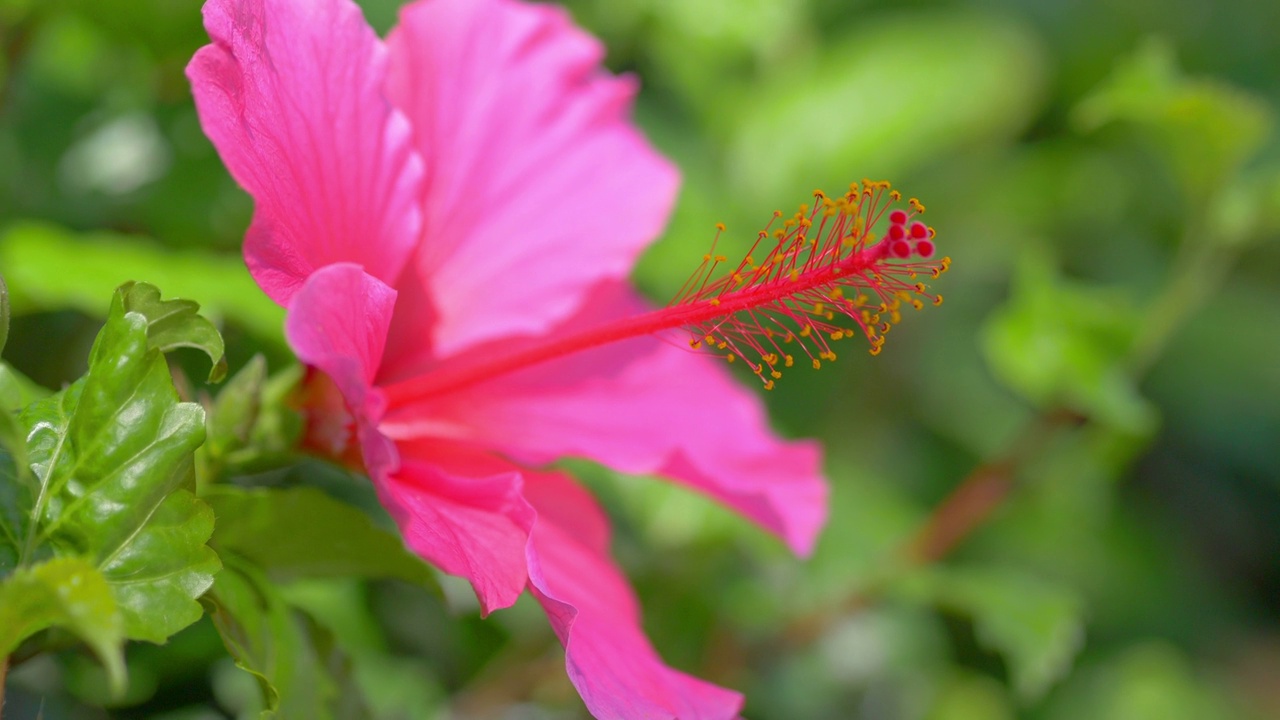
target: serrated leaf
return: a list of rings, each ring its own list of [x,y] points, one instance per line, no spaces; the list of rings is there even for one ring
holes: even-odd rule
[[[28,432],[29,461],[41,488],[31,515],[37,519],[38,531],[26,537],[23,558],[29,559],[42,550],[85,557],[103,571],[117,597],[128,637],[159,642],[201,616],[196,598],[209,587],[220,563],[206,542],[212,530],[212,512],[184,488],[192,487],[193,453],[204,440],[204,410],[197,404],[179,402],[164,357],[148,336],[149,317],[125,310],[125,291],[115,296],[107,320],[92,349],[87,376],[60,393],[32,405],[21,415]]]
[[[116,293],[122,293],[125,311],[139,313],[147,318],[147,335],[152,347],[166,353],[180,347],[194,348],[208,355],[213,366],[208,377],[208,382],[219,382],[225,376],[227,368],[222,337],[212,323],[198,313],[200,305],[194,301],[182,299],[161,300],[159,289],[150,284],[130,282],[122,286]]]
[[[89,645],[107,669],[113,689],[118,692],[124,688],[123,627],[115,598],[103,575],[89,562],[81,558],[67,557],[20,569],[0,583],[0,657],[6,657],[25,639],[38,632],[55,626],[66,629]]]
[[[1143,128],[1167,158],[1190,198],[1197,200],[1208,196],[1228,182],[1234,173],[1261,148],[1274,124],[1272,112],[1262,99],[1220,82],[1183,77],[1178,69],[1172,48],[1166,42],[1157,39],[1149,41],[1132,56],[1122,61],[1107,80],[1078,106],[1075,115],[1077,123],[1087,131],[1115,121],[1127,122]]]
[[[1036,700],[1068,672],[1084,641],[1083,601],[1073,590],[1015,570],[984,567],[980,568],[933,568],[921,570],[905,581],[899,590],[909,595],[964,614],[972,618],[978,642],[1002,655],[1007,663],[1012,684],[1017,694],[1025,700]]]
[[[438,592],[434,572],[418,557],[406,549],[400,537],[392,531],[378,526],[361,510],[334,499],[317,489],[305,487],[276,490],[256,489],[250,490],[221,486],[207,492],[205,499],[214,509],[219,519],[212,542],[219,550],[232,552],[253,562],[274,579],[284,581],[308,578],[395,578]]]

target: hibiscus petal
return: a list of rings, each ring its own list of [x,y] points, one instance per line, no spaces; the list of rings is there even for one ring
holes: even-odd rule
[[[542,605],[565,649],[568,674],[593,716],[602,720],[628,720],[635,718],[694,720],[725,720],[736,717],[743,703],[741,695],[666,667],[642,631],[638,603],[624,576],[609,558],[607,520],[592,498],[571,480],[559,474],[525,472],[525,494],[538,513],[528,548],[530,590]]]
[[[809,555],[826,517],[828,488],[821,471],[820,446],[815,442],[783,442],[770,429],[759,396],[734,382],[722,361],[688,350],[679,339],[671,343],[652,337],[641,337],[565,357],[447,395],[390,409],[382,429],[393,437],[446,436],[495,448],[525,464],[544,464],[566,456],[587,457],[627,473],[654,473],[670,477],[707,494],[781,536],[796,553]],[[593,327],[608,318],[626,317],[642,311],[645,306],[622,283],[604,283],[592,295],[586,309],[564,324],[565,328]]]
[[[372,426],[383,412],[384,404],[381,391],[370,386],[382,355],[396,298],[395,291],[354,264],[340,263],[325,267],[312,274],[292,297],[286,319],[285,336],[301,362],[322,371],[336,384],[357,424],[365,463],[372,476],[387,471],[396,465],[394,446]]]
[[[678,184],[677,172],[634,129],[628,118],[635,85],[629,78],[613,78],[598,68],[604,52],[598,42],[573,26],[563,9],[497,0],[434,0],[407,5],[387,43],[391,53],[388,94],[411,119],[416,142],[429,166],[423,193],[426,237],[406,280],[426,286],[438,317],[432,331],[436,354],[444,357],[483,340],[543,331],[578,310],[589,288],[603,278],[625,278],[639,253],[664,227]]]
[[[408,547],[445,572],[463,577],[471,583],[485,613],[513,604],[525,587],[528,575],[524,552],[535,513],[522,496],[522,479],[518,470],[508,463],[449,443],[400,444],[401,468],[378,482],[380,497],[397,522]]]
[[[386,283],[394,283],[418,239],[422,221],[418,203],[422,175],[421,160],[411,145],[407,121],[383,96],[386,71],[386,50],[350,0],[210,0],[204,7],[205,26],[214,43],[199,49],[187,69],[201,122],[234,177],[255,199],[255,215],[246,237],[245,256],[251,273],[271,298],[285,305],[311,272],[332,262],[352,261]]]

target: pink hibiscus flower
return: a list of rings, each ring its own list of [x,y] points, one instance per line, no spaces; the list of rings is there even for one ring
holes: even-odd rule
[[[286,337],[301,360],[331,380],[351,421],[330,423],[329,450],[337,456],[354,448],[411,549],[444,570],[470,580],[485,612],[511,605],[525,589],[537,597],[565,648],[569,676],[594,716],[601,718],[733,718],[741,708],[742,696],[666,667],[643,634],[635,595],[609,555],[609,526],[599,506],[572,479],[545,466],[558,458],[578,455],[628,473],[656,473],[707,494],[775,533],[799,554],[809,554],[825,517],[827,493],[816,444],[776,439],[755,396],[731,382],[721,363],[642,334],[643,327],[590,338],[579,331],[644,313],[645,305],[625,281],[637,256],[662,229],[674,199],[678,173],[635,131],[628,118],[635,83],[600,71],[602,48],[556,8],[504,0],[424,0],[404,7],[398,28],[382,43],[350,0],[209,0],[203,14],[213,43],[199,50],[188,69],[202,125],[237,181],[255,198],[256,210],[244,244],[247,266],[265,292],[288,309]]]

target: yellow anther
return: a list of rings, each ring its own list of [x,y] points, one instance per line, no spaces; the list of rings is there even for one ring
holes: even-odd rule
[[[807,338],[811,335],[812,331],[812,325],[806,325],[800,330],[799,336],[803,338]]]
[[[943,302],[943,296],[939,294],[934,298],[933,303],[936,306],[940,306]]]
[[[689,342],[690,347],[695,350],[700,349],[702,345],[701,341],[692,338]]]
[[[782,373],[778,371],[775,370],[771,372],[771,376],[775,379],[779,379],[782,377]]]
[[[825,199],[825,192],[821,189],[816,189],[812,192],[816,199]]]
[[[873,345],[869,350],[869,355],[876,356],[880,354],[882,350],[882,345]]]
[[[824,302],[815,302],[812,313],[820,315],[824,313],[825,307]]]
[[[794,357],[791,355],[785,355],[784,360],[784,366],[789,368],[793,366],[794,362]]]
[[[714,344],[715,342],[714,337],[709,334],[705,336],[705,342],[709,344]]]
[[[923,303],[919,300],[913,300],[912,303],[913,307],[917,310],[923,309]]]
[[[792,270],[788,275],[788,279],[793,282],[797,281],[799,277],[799,270]]]
[[[718,306],[721,304],[719,299],[715,298],[712,298],[708,301],[710,305],[714,306]]]
[[[830,339],[834,341],[840,340],[844,338],[844,333],[841,331],[836,331],[830,334]]]
[[[890,321],[895,324],[901,322],[901,314],[897,311],[893,311],[890,316]]]
[[[881,324],[878,328],[881,335],[885,335],[892,329],[892,325],[886,322]]]
[[[710,254],[704,254],[703,258],[704,262],[709,261],[713,258]]]
[[[774,389],[775,385],[774,380],[767,380],[764,384],[764,390],[770,390]]]
[[[890,196],[893,201],[897,201],[901,200],[901,194],[898,190],[894,190],[890,192]]]
[[[728,348],[728,344],[724,342],[722,342],[717,344],[717,349],[721,350],[725,350]]]
[[[914,287],[917,293],[924,294],[927,290],[927,289],[924,283],[917,283]]]
[[[716,255],[715,258],[716,262],[723,262],[727,261],[727,257],[723,255]]]
[[[715,227],[718,231],[723,232],[727,229],[724,223],[716,223]]]
[[[732,363],[736,362],[735,361],[735,357],[737,357],[733,354],[731,353],[726,355],[726,358],[727,362]]]
[[[821,362],[817,359],[816,358],[812,360],[812,367],[816,370],[821,368]]]

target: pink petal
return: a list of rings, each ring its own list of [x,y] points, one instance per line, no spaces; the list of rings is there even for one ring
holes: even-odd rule
[[[357,424],[365,463],[373,476],[395,467],[395,452],[391,443],[373,428],[384,406],[381,392],[370,386],[381,358],[396,298],[395,291],[354,264],[341,263],[325,267],[312,274],[292,297],[286,319],[285,336],[301,362],[325,373],[336,384]]]
[[[396,520],[407,545],[419,555],[446,572],[466,578],[472,584],[484,613],[513,604],[525,587],[528,575],[524,552],[535,513],[522,496],[522,480],[518,470],[509,464],[447,443],[401,444],[401,469],[377,481],[382,501]]]
[[[421,160],[411,146],[407,121],[385,99],[386,50],[350,0],[210,0],[204,7],[205,26],[214,43],[199,49],[187,69],[202,124],[234,177],[255,199],[255,215],[246,237],[245,256],[251,273],[271,298],[285,305],[310,272],[333,262],[353,261],[384,282],[393,284],[417,241],[422,223],[418,202],[422,177]]]
[[[593,716],[602,720],[628,720],[639,718],[694,720],[725,720],[736,717],[743,701],[741,695],[668,668],[642,632],[637,601],[624,576],[608,557],[606,521],[600,509],[586,492],[560,474],[526,472],[525,494],[538,513],[530,539],[528,553],[530,589],[542,605],[565,648],[568,674]]]
[[[425,239],[415,262],[416,280],[429,292],[438,320],[432,331],[437,356],[449,355],[478,342],[512,335],[540,333],[577,310],[597,280],[626,277],[638,254],[663,228],[679,182],[674,168],[652,150],[628,120],[635,82],[610,76],[598,68],[604,51],[593,38],[574,27],[563,9],[501,0],[431,0],[405,6],[399,27],[387,40],[391,55],[388,94],[411,119],[415,140],[429,167],[424,193]],[[397,369],[423,358],[397,358]]]
[[[523,464],[544,464],[566,456],[588,457],[625,473],[658,473],[700,490],[781,536],[796,553],[808,555],[827,516],[827,486],[820,469],[820,451],[817,443],[781,441],[770,429],[758,395],[732,381],[723,362],[652,337],[642,337],[570,356],[427,401],[389,410],[382,429],[393,437],[446,436],[500,450]],[[591,327],[605,317],[628,316],[643,309],[633,295],[618,284],[599,288],[588,303],[589,309],[564,324],[569,328]]]

